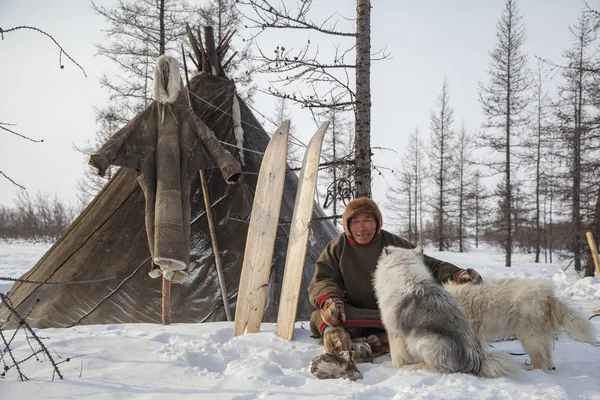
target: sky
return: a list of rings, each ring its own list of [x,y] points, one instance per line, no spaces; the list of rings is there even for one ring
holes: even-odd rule
[[[40,192],[68,201],[75,198],[77,182],[88,167],[87,158],[73,148],[93,139],[95,131],[94,107],[102,107],[107,100],[107,92],[99,86],[99,78],[103,73],[114,74],[119,72],[108,61],[97,56],[94,44],[105,41],[102,18],[94,14],[87,0],[66,0],[55,2],[36,0],[0,0],[0,27],[4,29],[22,25],[35,26],[52,35],[85,70],[87,75],[63,56],[64,70],[59,67],[59,50],[50,39],[36,32],[25,30],[6,33],[0,43],[0,122],[17,124],[9,128],[34,139],[43,139],[44,143],[34,143],[0,130],[0,170],[33,194]],[[372,146],[391,150],[375,150],[373,160],[382,174],[374,173],[373,196],[376,201],[384,200],[387,185],[392,179],[390,171],[398,167],[410,133],[417,126],[426,144],[429,136],[429,119],[444,79],[448,78],[451,106],[454,110],[455,129],[464,121],[469,132],[477,131],[483,122],[477,87],[478,81],[486,83],[491,50],[495,44],[496,24],[504,7],[504,0],[413,1],[379,0],[372,2],[372,50],[386,49],[390,56],[387,60],[374,62],[372,66]],[[521,12],[526,29],[526,48],[533,68],[537,56],[557,61],[570,43],[568,27],[576,21],[585,3],[579,0],[519,0],[517,5]],[[334,0],[313,3],[313,20],[336,13],[342,17],[352,18],[355,8],[354,0]],[[317,128],[306,111],[292,108],[292,120],[299,138],[306,144]],[[306,40],[302,32],[286,33],[277,32],[260,38],[262,48],[268,49],[283,41]],[[12,206],[19,189],[0,175],[0,205]],[[253,107],[268,116],[273,114],[274,98],[258,94]],[[99,0],[95,3],[105,7],[115,4],[115,0]],[[276,128],[266,120],[264,128],[270,133]],[[258,84],[266,84],[267,77],[257,77]],[[340,17],[340,27],[352,23]]]
[[[313,359],[323,353],[323,345],[311,337],[306,322],[297,322],[293,341],[287,341],[275,335],[275,323],[262,323],[260,332],[233,337],[233,321],[198,324],[126,324],[86,325],[70,328],[37,330],[59,367],[64,380],[52,380],[52,368],[47,360],[37,361],[32,358],[19,366],[30,381],[21,382],[12,367],[0,381],[0,397],[4,400],[39,399],[134,399],[138,400],[163,399],[282,399],[350,399],[357,400],[390,399],[401,400],[498,399],[600,400],[600,347],[576,341],[563,333],[555,341],[553,355],[556,371],[521,370],[515,378],[486,379],[464,374],[439,375],[420,371],[395,370],[388,355],[379,356],[372,364],[357,364],[364,378],[352,382],[344,379],[320,380],[311,375],[310,366]],[[512,268],[504,267],[504,256],[494,249],[474,249],[468,253],[426,251],[431,255],[454,263],[459,266],[476,268],[486,278],[493,276],[506,276],[538,280],[545,277],[553,282],[556,295],[572,304],[588,317],[600,312],[600,283],[597,278],[579,278],[572,268],[563,270],[567,262],[552,264],[533,264],[531,255],[517,254]],[[31,267],[50,245],[0,242],[0,276],[19,277]],[[32,352],[22,331],[18,331],[11,346],[18,360]],[[492,351],[519,353],[524,352],[518,341],[494,342]],[[523,365],[531,361],[527,355],[515,355],[515,360]],[[600,316],[591,319],[596,331],[600,333]],[[0,291],[5,292],[11,287],[0,282]],[[5,331],[5,337],[12,337],[12,331]]]

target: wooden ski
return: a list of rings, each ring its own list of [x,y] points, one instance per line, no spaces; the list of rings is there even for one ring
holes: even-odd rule
[[[291,340],[293,336],[303,270],[307,248],[314,205],[314,200],[323,139],[330,122],[325,122],[311,138],[305,153],[298,184],[290,231],[278,315],[276,329],[276,334],[284,339]]]
[[[259,331],[263,316],[278,224],[286,171],[287,147],[290,122],[286,120],[273,135],[264,153],[258,177],[248,231],[237,299],[234,326],[234,336],[239,336],[246,331],[251,334]]]

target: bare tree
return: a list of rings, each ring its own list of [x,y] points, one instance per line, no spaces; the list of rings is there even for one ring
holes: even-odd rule
[[[485,224],[486,215],[488,215],[489,209],[487,205],[487,202],[490,196],[487,189],[482,181],[481,175],[479,171],[475,171],[473,175],[472,190],[470,197],[473,204],[473,214],[474,224],[473,226],[475,242],[475,248],[479,248],[479,244],[482,228]]]
[[[107,58],[120,68],[114,76],[103,75],[99,83],[109,91],[109,101],[118,102],[119,108],[127,112],[123,117],[128,120],[145,108],[151,101],[150,95],[152,84],[153,65],[158,57],[166,52],[171,52],[177,59],[180,54],[179,47],[186,34],[185,23],[195,21],[199,11],[186,0],[118,0],[116,6],[111,8],[98,5],[92,1],[92,9],[106,20],[108,26],[104,31],[108,40],[107,44],[97,44],[97,54]]]
[[[530,124],[528,135],[523,138],[524,159],[529,169],[529,180],[532,184],[535,200],[533,222],[535,227],[534,240],[535,262],[539,264],[541,252],[543,245],[543,233],[544,227],[542,223],[544,189],[543,185],[546,180],[542,177],[549,172],[544,167],[547,163],[548,158],[551,157],[553,139],[551,136],[552,131],[550,117],[550,99],[547,91],[545,87],[545,81],[546,71],[542,62],[538,60],[538,64],[532,86],[533,92],[532,108]]]
[[[406,236],[411,243],[415,243],[417,238],[415,233],[416,229],[413,225],[413,213],[416,208],[413,203],[414,199],[413,192],[413,175],[407,163],[403,163],[399,170],[395,170],[393,174],[391,184],[388,184],[385,196],[385,203],[387,211],[386,224],[392,226],[396,232]]]
[[[480,83],[480,100],[487,119],[486,128],[480,136],[481,145],[492,150],[493,154],[504,155],[503,159],[495,159],[486,163],[493,174],[503,174],[502,185],[496,192],[505,197],[498,203],[503,206],[502,215],[498,222],[502,224],[503,237],[501,241],[506,256],[505,265],[510,268],[513,248],[513,223],[511,209],[513,202],[513,185],[511,172],[514,167],[511,157],[518,128],[524,125],[526,121],[524,112],[529,100],[527,92],[530,86],[530,73],[527,66],[527,56],[523,49],[525,37],[525,31],[521,15],[516,6],[516,0],[506,0],[505,7],[501,17],[497,24],[497,42],[490,54],[491,60],[489,71],[490,82],[486,85]]]
[[[437,108],[431,113],[430,122],[430,145],[427,153],[430,160],[430,164],[434,186],[434,202],[433,206],[435,215],[436,243],[439,251],[447,250],[450,245],[450,239],[447,235],[447,229],[444,225],[448,217],[448,211],[446,207],[450,202],[450,190],[455,180],[455,176],[454,156],[453,152],[455,143],[454,133],[451,126],[453,122],[453,111],[450,106],[449,91],[447,79],[444,79],[442,90],[437,99]]]
[[[564,55],[569,67],[561,70],[566,83],[560,88],[557,112],[561,134],[565,144],[566,153],[562,159],[570,166],[567,176],[569,184],[565,194],[571,201],[571,249],[574,259],[574,267],[579,273],[582,269],[583,249],[585,245],[582,209],[595,198],[596,191],[592,185],[586,185],[584,181],[599,183],[598,179],[586,176],[595,168],[585,168],[597,162],[593,133],[596,123],[594,116],[598,111],[594,104],[590,89],[594,85],[593,72],[594,63],[592,55],[595,48],[593,44],[596,39],[596,30],[589,14],[583,12],[578,21],[570,30],[574,40],[573,47],[567,50]]]
[[[324,210],[330,210],[335,225],[338,225],[340,215],[347,202],[352,199],[354,184],[352,178],[352,161],[354,157],[353,151],[354,147],[353,123],[344,117],[344,113],[335,109],[330,110],[320,114],[320,119],[325,119],[330,121],[329,129],[324,138],[322,152],[323,158],[327,162],[320,168],[322,169],[319,176],[319,183],[320,191],[324,199],[322,206]]]
[[[386,193],[386,206],[391,219],[400,230],[408,236],[408,240],[414,243],[422,244],[423,214],[424,205],[423,186],[426,168],[424,161],[425,157],[424,151],[418,128],[416,128],[410,134],[409,141],[402,158],[402,163],[399,171],[394,171],[394,178]]]
[[[465,251],[466,247],[465,240],[468,223],[466,222],[472,214],[468,212],[474,202],[474,183],[471,177],[473,176],[472,165],[472,153],[473,145],[470,136],[467,131],[464,121],[462,122],[456,143],[456,168],[457,178],[456,187],[457,219],[458,245],[459,252]]]
[[[344,31],[337,28],[339,20],[333,20],[333,16],[323,19],[324,22],[315,22],[309,16],[313,0],[301,0],[294,9],[282,2],[278,4],[265,0],[240,0],[239,4],[246,7],[249,11],[245,13],[251,27],[259,30],[256,36],[268,29],[289,29],[313,32],[342,40],[346,39],[354,40],[344,49],[336,42],[334,51],[325,53],[329,56],[327,60],[322,60],[318,48],[314,52],[309,38],[300,50],[279,45],[272,54],[259,48],[258,67],[259,72],[275,74],[267,93],[291,99],[310,109],[318,109],[322,108],[354,111],[355,127],[355,164],[354,177],[356,188],[356,196],[371,196],[371,156],[370,135],[371,119],[370,68],[371,61],[370,24],[370,16],[371,4],[370,0],[357,0],[356,13],[356,26],[354,31]],[[308,85],[304,90],[290,90],[290,86],[300,81]],[[355,62],[345,60],[355,52]],[[384,53],[378,59],[387,58]],[[353,73],[354,83],[350,82]]]

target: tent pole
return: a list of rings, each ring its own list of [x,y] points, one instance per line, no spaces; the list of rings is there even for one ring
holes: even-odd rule
[[[199,172],[208,225],[209,229],[218,277],[221,294],[227,321],[233,321],[230,308],[226,286],[221,264],[220,253],[217,240],[216,232],[214,228],[214,221],[212,213],[204,171],[200,168]],[[186,81],[187,89],[186,91],[188,104],[190,108],[193,108],[189,90],[189,81],[185,54],[182,43],[182,52],[184,67],[184,72]]]
[[[169,325],[171,321],[170,309],[171,299],[171,282],[163,277],[162,280],[162,325]]]

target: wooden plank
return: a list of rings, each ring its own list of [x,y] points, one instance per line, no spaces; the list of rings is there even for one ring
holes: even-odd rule
[[[234,325],[234,336],[242,335],[246,329],[248,333],[258,332],[263,317],[269,279],[285,179],[288,137],[290,121],[285,121],[272,136],[263,157],[257,182],[248,232],[239,286]]]
[[[600,278],[600,263],[597,246],[596,246],[594,238],[592,232],[587,232],[586,234],[588,242],[591,252],[592,256],[595,266],[597,277],[599,280]]]
[[[323,139],[330,122],[325,122],[312,137],[305,153],[299,179],[290,229],[280,302],[278,313],[276,331],[277,335],[288,340],[292,340],[298,304],[304,263],[307,249],[314,204],[314,200]]]

